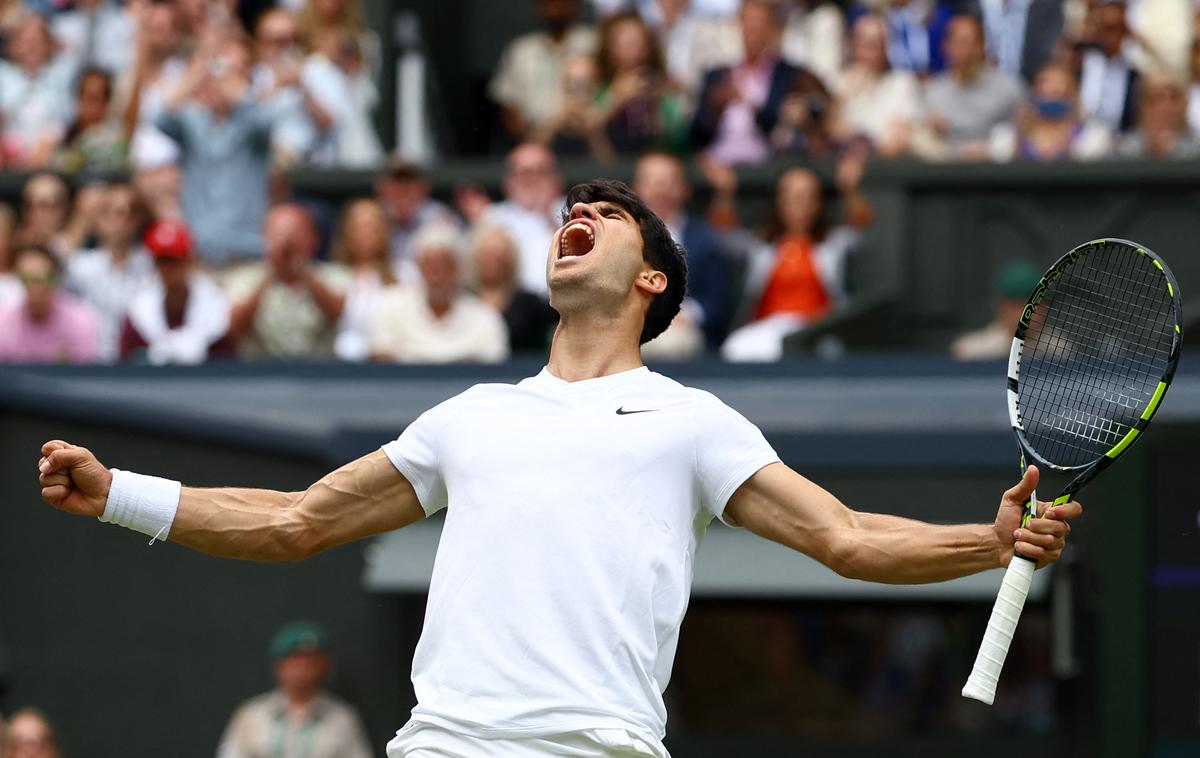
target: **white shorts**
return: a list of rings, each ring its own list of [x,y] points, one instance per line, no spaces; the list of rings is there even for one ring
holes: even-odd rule
[[[610,728],[588,729],[541,737],[491,739],[470,736],[435,725],[411,720],[386,747],[387,758],[541,758],[545,756],[571,756],[578,758],[671,758],[665,749],[626,730]]]

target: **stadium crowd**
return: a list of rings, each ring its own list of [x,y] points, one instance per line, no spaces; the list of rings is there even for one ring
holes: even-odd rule
[[[847,300],[846,265],[873,213],[859,186],[867,162],[905,157],[931,161],[1036,161],[1195,157],[1200,151],[1200,43],[1192,44],[1196,10],[1190,0],[788,0],[533,0],[542,26],[507,43],[487,86],[505,171],[502,199],[463,185],[449,204],[434,199],[424,167],[385,151],[373,124],[382,62],[380,38],[365,22],[364,0],[279,0],[279,4],[202,0],[2,0],[0,9],[0,169],[29,173],[17,210],[0,204],[0,361],[196,363],[211,359],[265,358],[411,362],[501,361],[516,353],[545,354],[557,316],[546,302],[545,257],[565,191],[558,160],[637,158],[634,185],[689,251],[690,295],[672,328],[647,348],[653,357],[684,358],[715,351],[732,360],[777,360],[785,336],[835,310]],[[336,207],[292,192],[285,177],[293,167],[366,169],[377,173],[373,194]],[[766,162],[781,167],[769,218],[753,227],[738,212],[737,166]],[[807,165],[816,160],[834,161],[838,216],[825,207],[828,191]],[[712,202],[695,208],[687,176],[696,165]]]

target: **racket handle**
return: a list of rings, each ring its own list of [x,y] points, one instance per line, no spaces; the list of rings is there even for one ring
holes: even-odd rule
[[[993,702],[999,678],[1026,599],[1030,589],[1036,565],[1034,561],[1015,554],[1007,569],[990,617],[973,669],[962,691],[962,696],[976,699],[990,706]]]

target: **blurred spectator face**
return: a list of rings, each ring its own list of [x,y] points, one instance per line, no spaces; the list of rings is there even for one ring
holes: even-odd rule
[[[346,211],[342,232],[345,255],[349,264],[356,266],[375,265],[387,255],[389,243],[389,232],[387,219],[383,209],[378,203],[372,200],[358,200],[351,204]]]
[[[863,15],[854,25],[852,34],[851,55],[854,64],[869,71],[883,74],[888,68],[886,42],[887,32],[882,19],[874,15]]]
[[[59,758],[60,753],[57,741],[51,726],[42,715],[30,711],[17,711],[9,722],[5,739],[3,755],[7,758]]]
[[[503,229],[497,227],[481,231],[476,237],[472,252],[472,260],[478,284],[482,288],[510,286],[516,280],[517,251],[512,239]]]
[[[1125,5],[1121,3],[1103,3],[1096,8],[1096,43],[1105,56],[1112,58],[1120,54],[1123,44],[1128,33],[1125,17]]]
[[[538,13],[544,26],[553,33],[558,33],[566,30],[575,19],[578,9],[576,0],[538,0]]]
[[[652,45],[649,29],[640,18],[630,16],[614,23],[609,30],[608,38],[605,43],[614,71],[618,73],[635,71],[650,64]]]
[[[650,154],[639,160],[636,167],[633,188],[636,193],[640,195],[652,212],[664,220],[669,220],[681,211],[688,199],[689,190],[682,163],[673,157],[660,154]]]
[[[783,229],[787,234],[808,234],[813,228],[821,210],[821,187],[819,179],[812,171],[805,169],[794,169],[787,172],[780,178],[776,195],[776,210]]]
[[[527,143],[517,147],[509,154],[504,184],[506,197],[520,207],[533,211],[547,211],[552,203],[562,195],[562,179],[558,171],[556,159],[549,149],[539,144]]]
[[[18,250],[14,265],[14,272],[25,289],[27,311],[31,319],[37,322],[45,321],[51,313],[57,292],[58,276],[58,268],[53,258],[41,248]]]
[[[91,127],[104,121],[107,115],[111,99],[111,80],[105,73],[95,70],[91,70],[83,73],[80,78],[78,86],[76,112],[79,125],[83,128]]]
[[[102,244],[109,249],[128,247],[135,239],[140,223],[137,194],[130,184],[117,184],[107,188],[96,223],[96,234]]]
[[[780,26],[776,8],[773,4],[756,0],[750,0],[743,4],[739,17],[743,46],[747,59],[755,60],[764,54],[774,50],[780,35]]]
[[[155,257],[155,266],[165,291],[169,295],[187,291],[192,259],[175,257]]]
[[[564,98],[567,104],[573,106],[587,106],[592,104],[598,85],[598,68],[594,59],[590,56],[573,56],[566,59],[563,64],[562,77]]]
[[[392,219],[402,225],[408,225],[415,219],[420,209],[429,198],[431,189],[428,180],[421,175],[389,175],[380,180],[377,185],[377,195]]]
[[[169,215],[178,207],[181,182],[181,171],[175,163],[138,170],[134,176],[134,185],[144,206],[152,210],[151,216],[160,217]]]
[[[327,654],[319,650],[305,650],[293,652],[276,661],[274,667],[276,681],[283,692],[294,697],[306,698],[319,690],[331,668],[331,662]]]
[[[944,45],[946,61],[949,68],[956,72],[971,72],[985,62],[985,50],[982,26],[976,17],[959,16],[952,19],[948,27]]]
[[[1187,103],[1184,87],[1171,74],[1164,72],[1156,72],[1145,75],[1141,81],[1141,96],[1139,107],[1142,128],[1149,131],[1166,131],[1175,132],[1181,129],[1185,122]]]
[[[28,180],[23,191],[23,205],[22,218],[23,232],[30,242],[44,244],[61,231],[67,221],[69,210],[69,198],[67,188],[63,180],[52,174],[36,174]]]
[[[313,221],[306,210],[297,205],[284,205],[272,209],[266,218],[264,232],[265,254],[266,260],[279,279],[285,282],[294,281],[309,263],[315,254],[318,241]]]
[[[429,299],[444,302],[451,302],[459,291],[460,284],[458,263],[456,253],[453,249],[441,246],[430,246],[418,252],[418,267]]]
[[[1033,87],[1033,107],[1038,118],[1049,121],[1058,121],[1073,117],[1076,98],[1076,86],[1074,77],[1070,71],[1062,66],[1053,64],[1044,67],[1036,74]]]
[[[255,28],[255,40],[256,52],[260,60],[273,61],[286,54],[290,54],[298,49],[299,39],[299,32],[296,20],[288,11],[281,9],[272,9],[263,14]]]
[[[9,59],[16,65],[29,72],[36,72],[51,60],[54,54],[54,40],[45,21],[41,16],[31,14],[22,18],[16,26],[6,48]]]
[[[150,53],[153,57],[160,60],[165,59],[175,54],[180,44],[181,38],[179,27],[178,11],[173,3],[161,2],[149,4],[144,10],[145,16],[144,28],[148,37],[147,46]]]

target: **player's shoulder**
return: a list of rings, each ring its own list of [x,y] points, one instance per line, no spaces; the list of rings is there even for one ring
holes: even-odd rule
[[[673,378],[651,371],[647,378],[645,389],[649,391],[659,393],[680,405],[685,406],[694,412],[701,413],[728,407],[720,398],[708,391],[687,385]]]

